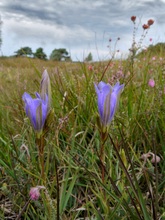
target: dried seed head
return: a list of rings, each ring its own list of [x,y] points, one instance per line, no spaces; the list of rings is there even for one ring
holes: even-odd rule
[[[136,18],[136,16],[131,16],[131,21],[134,22],[135,22]]]
[[[142,26],[144,30],[148,29],[149,27],[149,25],[145,24]]]
[[[151,26],[154,22],[154,20],[153,19],[149,19],[148,21],[148,25]]]

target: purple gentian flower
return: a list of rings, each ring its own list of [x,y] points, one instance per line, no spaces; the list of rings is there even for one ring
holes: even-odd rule
[[[25,108],[26,114],[30,120],[31,123],[33,127],[36,132],[41,132],[44,126],[48,113],[48,109],[49,104],[48,98],[47,94],[45,99],[42,99],[40,95],[41,94],[36,93],[36,98],[33,99],[29,94],[25,92],[22,98],[25,104]]]
[[[98,110],[100,115],[100,119],[102,126],[107,126],[112,120],[114,116],[116,109],[120,93],[124,87],[124,84],[120,85],[120,83],[118,82],[116,83],[114,87],[113,87],[109,84],[107,84],[101,81],[97,86],[95,83],[95,89],[97,94],[98,102]]]

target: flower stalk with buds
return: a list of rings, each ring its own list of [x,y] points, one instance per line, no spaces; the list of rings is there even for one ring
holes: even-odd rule
[[[25,92],[22,97],[23,100],[25,105],[25,111],[27,116],[30,120],[32,126],[36,134],[36,143],[38,147],[40,164],[41,166],[41,176],[44,181],[44,144],[45,146],[44,139],[46,126],[46,122],[48,118],[50,112],[51,106],[51,88],[49,76],[46,70],[42,73],[42,78],[40,88],[41,89],[40,94],[36,92],[36,98],[32,98],[29,94]]]

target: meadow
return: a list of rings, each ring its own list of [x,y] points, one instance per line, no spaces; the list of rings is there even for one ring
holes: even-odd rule
[[[151,220],[165,219],[165,213],[164,204],[165,200],[164,191],[165,181],[164,172],[165,164],[164,160],[165,154],[165,61],[161,53],[152,54],[147,53],[135,60],[131,57],[126,60],[112,60],[89,63],[77,62],[78,63],[45,61],[27,58],[1,58],[0,63],[0,183],[0,219],[51,220],[69,220],[76,219],[107,220],[111,219],[134,220],[138,219]],[[35,132],[25,111],[22,97],[25,91],[34,97],[35,92],[39,92],[41,79],[44,68],[48,72],[51,84],[51,110],[46,126],[46,131],[44,135],[44,149],[41,163]],[[104,144],[104,162],[100,159],[101,137],[98,124],[99,118],[96,93],[94,83],[98,84],[101,80],[114,86],[117,81],[125,85],[118,101],[118,106],[114,117],[109,126]],[[33,199],[28,192],[35,187],[37,194]]]

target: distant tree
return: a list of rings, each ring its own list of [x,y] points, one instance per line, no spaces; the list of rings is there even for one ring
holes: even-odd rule
[[[89,62],[93,60],[92,53],[90,52],[86,58],[84,60],[85,62]]]
[[[51,60],[60,61],[64,61],[62,60],[66,61],[70,61],[71,59],[71,57],[67,54],[69,54],[65,48],[61,48],[59,49],[54,49],[51,54],[50,57]]]
[[[32,56],[33,54],[32,49],[29,47],[23,47],[13,53],[17,54],[15,55],[18,56]]]
[[[39,47],[41,48],[36,49],[36,51],[37,52],[33,53],[34,58],[36,58],[46,60],[47,59],[47,55],[44,53],[43,48]]]

